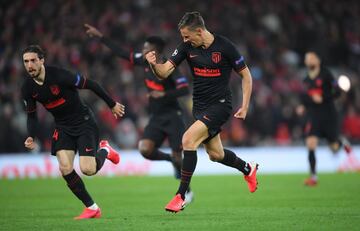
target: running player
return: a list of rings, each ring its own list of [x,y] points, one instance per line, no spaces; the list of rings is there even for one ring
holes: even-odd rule
[[[334,103],[334,99],[340,95],[340,90],[335,79],[329,70],[325,66],[321,65],[321,60],[317,53],[312,51],[310,51],[305,54],[305,64],[307,68],[307,77],[304,79],[305,93],[302,98],[303,104],[297,108],[297,113],[300,115],[304,114],[305,108],[307,112],[307,122],[305,127],[306,143],[308,150],[308,157],[310,168],[310,177],[305,180],[305,185],[309,186],[313,186],[317,185],[316,163],[315,152],[319,138],[326,138],[329,144],[331,150],[335,153],[339,151],[342,146],[344,147],[346,153],[351,153],[351,147],[349,142],[345,138],[339,136],[339,128],[337,112]]]
[[[37,118],[36,111],[36,102],[40,103],[54,116],[55,122],[55,128],[52,139],[52,155],[56,156],[59,163],[59,169],[69,188],[73,193],[85,206],[84,211],[74,219],[98,218],[101,217],[101,211],[87,191],[83,182],[73,167],[76,150],[79,152],[79,159],[81,172],[86,175],[90,176],[95,174],[100,170],[104,163],[106,158],[116,165],[119,161],[119,155],[109,144],[107,140],[102,140],[99,145],[101,149],[98,149],[98,128],[92,112],[80,99],[77,89],[89,89],[105,101],[116,118],[124,116],[124,106],[114,101],[104,90],[99,84],[78,74],[73,74],[66,70],[52,66],[45,66],[44,52],[39,45],[30,45],[23,52],[23,62],[26,70],[29,76],[25,81],[22,87],[22,93],[28,117],[27,122],[29,135],[25,142],[25,147],[31,150],[35,148],[37,144],[35,143]]]
[[[257,183],[256,174],[258,165],[255,163],[248,163],[238,157],[232,151],[223,148],[219,133],[223,124],[228,120],[232,111],[231,92],[229,86],[230,75],[233,68],[242,78],[243,98],[242,107],[235,113],[235,117],[241,119],[245,119],[249,105],[252,88],[252,78],[249,70],[240,54],[233,43],[223,36],[210,33],[206,28],[202,16],[197,12],[187,12],[183,17],[178,25],[183,41],[173,53],[169,60],[162,64],[157,62],[156,52],[149,52],[146,57],[156,75],[162,79],[166,79],[182,61],[186,59],[189,65],[194,78],[193,95],[193,115],[196,120],[186,131],[183,136],[182,141],[184,152],[181,174],[181,182],[175,197],[166,205],[165,210],[172,212],[180,212],[184,207],[185,194],[196,166],[197,160],[197,149],[202,142],[211,160],[237,169],[243,173],[247,182],[250,192],[255,192],[257,188]]]
[[[117,45],[110,39],[106,37],[96,28],[88,24],[85,24],[87,34],[91,37],[96,37],[119,57],[124,59],[135,65],[140,66],[144,69],[144,81],[149,93],[149,102],[150,120],[145,128],[143,136],[139,142],[138,148],[143,157],[149,160],[163,160],[172,162],[175,168],[175,177],[179,179],[180,175],[182,156],[182,150],[181,139],[185,129],[183,118],[183,113],[179,104],[176,98],[189,94],[189,90],[187,78],[178,71],[173,72],[166,80],[159,80],[150,69],[144,55],[151,51],[155,51],[157,55],[158,60],[166,61],[162,52],[165,46],[165,42],[161,37],[155,36],[148,37],[144,42],[142,52],[132,52],[125,50]],[[168,137],[170,146],[172,153],[170,155],[159,150],[166,137]],[[193,196],[192,192],[188,189],[186,203],[190,203]]]

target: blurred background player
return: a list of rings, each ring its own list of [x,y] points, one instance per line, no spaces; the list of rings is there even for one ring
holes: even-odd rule
[[[91,37],[99,38],[101,42],[109,48],[115,54],[119,57],[124,59],[130,62],[134,65],[141,66],[144,70],[144,82],[148,91],[150,119],[144,130],[144,134],[138,144],[138,148],[143,157],[149,160],[163,160],[172,162],[175,169],[175,177],[179,180],[182,160],[182,146],[181,141],[185,128],[183,113],[178,101],[178,98],[189,94],[189,87],[187,78],[178,71],[174,71],[166,80],[159,80],[150,69],[148,63],[145,58],[146,54],[151,51],[155,51],[157,55],[157,59],[161,62],[166,61],[163,51],[165,46],[165,42],[161,37],[155,36],[147,37],[143,45],[142,52],[133,52],[125,50],[117,45],[116,43],[102,34],[98,29],[88,24],[85,24],[87,34]],[[170,147],[172,151],[170,155],[159,150],[166,137],[168,138]],[[187,198],[186,203],[190,203],[194,194],[189,189],[186,194]]]
[[[231,151],[223,148],[220,136],[221,127],[229,118],[232,112],[232,101],[231,92],[229,86],[230,75],[233,69],[242,77],[242,83],[243,95],[241,108],[235,113],[235,117],[241,119],[245,119],[248,110],[252,87],[252,79],[251,74],[244,61],[243,57],[238,51],[234,44],[225,37],[211,33],[206,29],[204,21],[199,12],[187,12],[180,21],[178,25],[183,41],[173,53],[169,60],[164,63],[159,63],[156,52],[150,52],[146,54],[146,58],[150,64],[155,74],[162,79],[166,79],[182,61],[186,59],[193,75],[193,115],[196,120],[186,131],[183,136],[182,142],[184,150],[184,155],[181,172],[181,182],[175,197],[166,205],[165,210],[172,212],[179,212],[184,208],[185,193],[189,185],[197,163],[197,150],[202,142],[211,160],[237,169],[243,173],[248,185],[250,192],[255,192],[257,188],[257,183],[256,174],[258,165],[255,163],[248,163],[238,157]]]
[[[307,121],[305,127],[306,145],[308,149],[308,157],[310,168],[310,177],[303,182],[308,186],[315,186],[318,181],[316,171],[316,164],[315,151],[318,144],[319,138],[325,138],[328,142],[331,150],[335,153],[339,151],[342,146],[347,154],[350,154],[352,150],[350,144],[345,137],[339,137],[339,124],[337,111],[335,107],[334,100],[339,96],[341,92],[336,80],[328,69],[321,64],[321,60],[318,54],[314,51],[310,51],[305,54],[304,62],[307,69],[307,75],[304,80],[305,92],[302,96],[303,105],[300,105],[297,109],[297,113],[300,115],[304,114],[306,107],[306,119]]]
[[[114,101],[103,89],[99,84],[78,74],[73,74],[66,70],[53,66],[44,66],[45,58],[44,60],[45,52],[37,45],[30,45],[23,52],[23,63],[28,74],[22,88],[22,93],[28,117],[27,123],[29,135],[25,142],[25,147],[31,150],[35,148],[36,144],[34,140],[37,128],[36,102],[40,102],[53,116],[55,120],[55,128],[52,139],[52,150],[51,154],[56,156],[59,164],[59,169],[69,188],[78,199],[81,200],[86,207],[82,213],[74,219],[98,218],[101,217],[101,210],[93,200],[86,189],[84,183],[74,169],[73,164],[76,152],[79,151],[79,159],[81,172],[86,175],[90,176],[95,174],[100,170],[104,163],[106,158],[115,164],[119,163],[119,154],[104,139],[100,143],[100,149],[98,149],[99,136],[98,132],[98,128],[92,112],[80,99],[77,89],[89,89],[103,99],[111,109],[116,118],[124,116],[124,106]]]

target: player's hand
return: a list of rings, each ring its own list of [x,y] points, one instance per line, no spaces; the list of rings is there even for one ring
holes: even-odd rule
[[[321,95],[317,94],[313,95],[312,96],[312,100],[317,104],[321,104],[323,101],[323,97]]]
[[[36,143],[35,143],[33,138],[32,137],[28,137],[25,141],[24,144],[27,149],[31,150],[35,149],[36,145]]]
[[[160,98],[164,96],[165,96],[165,92],[161,91],[151,91],[148,95],[149,97],[156,98],[154,99]]]
[[[103,36],[103,34],[96,28],[88,24],[84,24],[85,28],[87,29],[86,32],[87,33],[89,37],[97,37],[102,38]]]
[[[113,114],[116,119],[122,117],[125,113],[125,106],[117,102],[116,102],[115,106],[111,109]]]
[[[150,65],[155,65],[157,63],[156,60],[156,55],[155,51],[152,51],[148,52],[145,56],[146,59]]]
[[[247,113],[248,109],[243,107],[241,107],[234,115],[235,118],[241,119],[245,120]]]

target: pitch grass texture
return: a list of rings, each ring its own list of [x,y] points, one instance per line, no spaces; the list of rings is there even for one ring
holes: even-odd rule
[[[85,178],[85,182],[94,199],[101,208],[104,216],[100,219],[74,221],[72,218],[80,213],[83,208],[80,202],[70,192],[62,179],[18,180],[0,180],[0,230],[86,230],[181,230],[185,231],[198,230],[232,230],[356,230],[360,230],[360,174],[326,174],[320,175],[319,186],[312,188],[303,186],[304,175],[259,175],[259,190],[253,194],[249,193],[242,176],[194,176],[192,186],[195,193],[195,201],[182,212],[175,214],[164,212],[164,206],[171,199],[178,183],[170,177],[143,177]]]

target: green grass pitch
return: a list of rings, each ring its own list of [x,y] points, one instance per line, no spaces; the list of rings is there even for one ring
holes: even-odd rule
[[[85,182],[89,191],[104,213],[101,219],[75,221],[71,219],[82,211],[82,204],[70,192],[62,179],[18,180],[0,180],[0,230],[107,230],[204,230],[208,231],[213,230],[314,230],[360,230],[360,173],[352,174],[321,174],[319,185],[314,188],[307,188],[302,185],[305,175],[259,175],[259,190],[253,194],[249,193],[241,175],[237,176],[193,176],[192,187],[195,193],[195,201],[182,212],[177,214],[168,213],[164,211],[164,206],[172,197],[174,192],[177,188],[177,182],[170,177],[143,177],[85,178]]]

